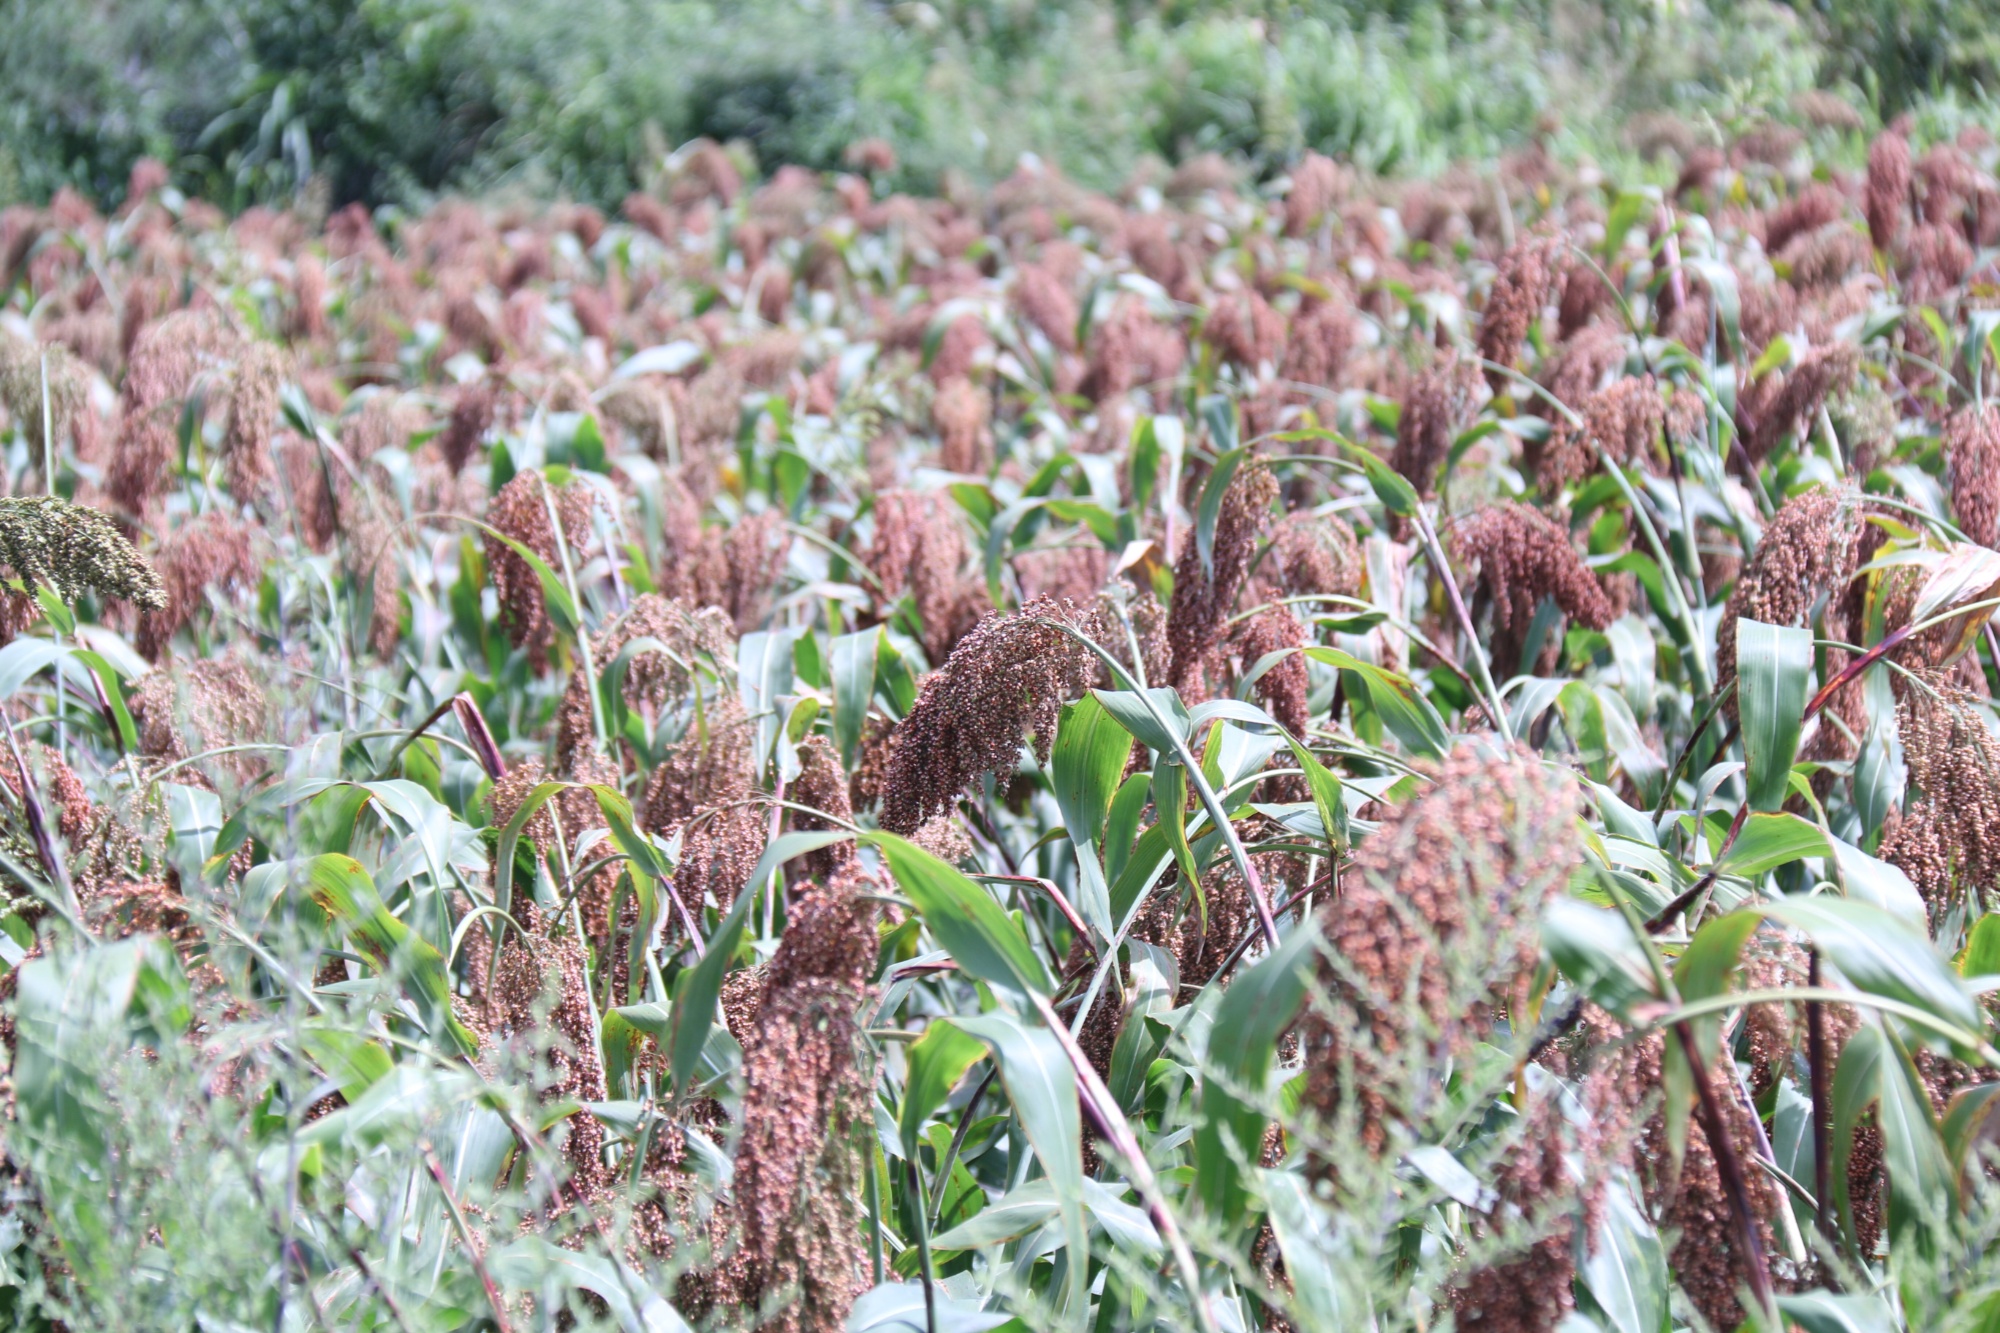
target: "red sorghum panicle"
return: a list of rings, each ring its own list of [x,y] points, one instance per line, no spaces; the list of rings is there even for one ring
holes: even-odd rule
[[[991,407],[989,396],[964,376],[954,376],[942,382],[933,401],[932,415],[940,440],[940,465],[945,471],[965,475],[983,475],[987,470],[986,438]]]
[[[1253,290],[1231,292],[1218,298],[1202,327],[1203,337],[1222,359],[1256,375],[1262,367],[1276,364],[1282,351],[1285,334],[1285,321],[1260,294]]]
[[[540,756],[533,756],[514,764],[495,782],[488,798],[490,812],[489,827],[505,829],[521,810],[535,787],[548,780],[550,776]],[[544,855],[554,849],[555,823],[549,812],[550,807],[546,802],[523,822],[519,834]]]
[[[1781,626],[1800,626],[1821,594],[1842,592],[1834,584],[1850,573],[1863,525],[1857,498],[1844,490],[1821,487],[1806,491],[1786,501],[1766,527],[1725,606],[1717,632],[1716,678],[1718,690],[1734,679],[1736,670],[1736,623],[1739,617]],[[1727,708],[1731,717],[1737,716],[1733,696]]]
[[[1625,364],[1628,349],[1624,338],[1617,330],[1604,325],[1589,325],[1565,342],[1542,370],[1539,381],[1549,394],[1565,405],[1580,411],[1584,400]],[[1538,414],[1553,415],[1555,411],[1538,397],[1530,404]]]
[[[498,396],[497,387],[492,380],[483,378],[461,388],[448,421],[438,437],[439,448],[447,466],[454,476],[462,472],[493,424]]]
[[[1284,234],[1291,237],[1304,237],[1325,217],[1339,199],[1344,187],[1344,170],[1332,159],[1316,152],[1308,152],[1290,172],[1291,187],[1286,196],[1283,217]]]
[[[1953,510],[1960,528],[1970,539],[1990,548],[2000,544],[2000,407],[1990,403],[1980,407],[1968,404],[1952,415],[1944,430],[1944,444]]]
[[[122,392],[122,411],[118,442],[106,480],[107,491],[131,516],[142,516],[152,501],[171,483],[178,446],[178,427],[183,405],[199,374],[219,371],[235,337],[212,312],[183,311],[146,326],[133,346]]]
[[[1910,207],[1910,140],[1892,130],[1885,130],[1868,149],[1868,187],[1862,199],[1862,212],[1868,216],[1868,234],[1878,250],[1887,250],[1894,244]]]
[[[207,658],[155,670],[142,679],[130,702],[142,755],[165,761],[181,761],[210,750],[262,740],[268,714],[266,691],[243,662],[235,658]],[[264,768],[268,756],[250,752],[215,757],[196,771],[212,774],[229,772],[241,780]]]
[[[634,644],[651,638],[663,646],[638,649],[626,658],[621,691],[624,704],[650,725],[660,722],[663,711],[686,703],[700,675],[702,687],[712,694],[721,691],[735,656],[735,636],[724,614],[717,607],[695,611],[659,594],[640,594],[626,613],[592,638],[592,663],[601,676]],[[556,752],[558,766],[567,770],[572,755],[592,747],[595,725],[588,682],[580,664],[572,674],[558,713]]]
[[[670,460],[670,442],[674,437],[676,425],[671,397],[666,390],[649,378],[635,378],[617,382],[602,393],[597,405],[607,419],[621,427],[629,441],[648,457],[663,463]],[[476,440],[465,444],[468,458]],[[453,422],[459,420],[455,408]]]
[[[1274,565],[1285,596],[1357,596],[1366,572],[1361,550],[1352,528],[1337,514],[1317,515],[1294,511],[1277,525],[1268,562]]]
[[[1562,526],[1535,510],[1509,501],[1482,508],[1457,520],[1446,536],[1453,555],[1469,569],[1476,570],[1476,600],[1491,606],[1494,667],[1503,674],[1539,669],[1537,664],[1519,661],[1538,605],[1545,597],[1553,600],[1565,616],[1580,625],[1599,631],[1607,627],[1617,614],[1599,579],[1585,566]],[[1560,635],[1552,635],[1546,653],[1561,643]]]
[[[925,651],[931,662],[942,662],[952,647],[990,608],[983,584],[964,573],[968,552],[959,519],[946,493],[894,491],[877,500],[874,538],[862,560],[880,583],[883,597],[892,603],[908,591],[922,625]]]
[[[1100,546],[1072,545],[1031,550],[1013,557],[1011,564],[1020,588],[1023,602],[1046,597],[1065,599],[1083,605],[1094,600],[1104,585],[1110,569],[1110,555]]]
[[[1797,196],[1771,211],[1765,222],[1764,247],[1769,254],[1778,254],[1794,238],[1814,231],[1841,218],[1846,210],[1840,194],[1829,186],[1816,183],[1807,187]]]
[[[949,865],[958,865],[975,852],[972,843],[960,819],[952,812],[931,817],[908,835],[911,842]]]
[[[1604,279],[1592,264],[1581,259],[1573,259],[1564,267],[1558,295],[1558,319],[1557,336],[1565,342],[1592,322],[1599,311],[1607,302],[1610,292]]]
[[[1494,1186],[1499,1201],[1483,1218],[1475,1214],[1468,1219],[1487,1246],[1498,1248],[1503,1257],[1475,1268],[1455,1280],[1450,1294],[1459,1333],[1553,1333],[1573,1308],[1575,1226],[1570,1206],[1580,1184],[1567,1162],[1576,1149],[1558,1099],[1543,1095],[1521,1113],[1519,1137],[1500,1164]],[[1602,1170],[1601,1163],[1591,1162],[1587,1170]]]
[[[1903,242],[1897,268],[1903,280],[1905,299],[1936,302],[1963,282],[1975,262],[1976,254],[1959,229],[1953,226],[1924,223],[1912,228]]]
[[[1311,299],[1293,319],[1286,341],[1285,355],[1280,370],[1281,378],[1294,384],[1326,389],[1339,388],[1343,370],[1360,337],[1359,325],[1352,309],[1339,298]]]
[[[722,545],[723,564],[727,571],[721,605],[729,612],[738,632],[747,633],[762,627],[791,551],[792,535],[784,527],[784,513],[774,508],[749,516],[730,528]]]
[[[1514,245],[1500,260],[1480,325],[1478,346],[1481,358],[1503,367],[1512,367],[1528,334],[1552,296],[1556,275],[1556,264],[1565,243],[1558,237],[1545,235],[1525,238]],[[1489,370],[1489,379],[1497,393],[1508,383],[1507,376]]]
[[[1753,464],[1763,462],[1787,433],[1810,431],[1812,419],[1831,393],[1851,382],[1859,363],[1859,348],[1844,343],[1812,349],[1789,371],[1773,371],[1747,385],[1738,396],[1737,415],[1743,446]]]
[[[856,760],[849,784],[850,801],[856,810],[871,808],[883,799],[899,729],[895,723],[877,713],[872,713],[864,720]]]
[[[1021,266],[1016,275],[1016,299],[1026,320],[1043,334],[1057,350],[1074,352],[1077,346],[1076,338],[1080,317],[1078,303],[1061,281],[1045,267],[1033,264]]]
[[[81,850],[82,839],[96,827],[101,816],[76,773],[56,750],[37,741],[23,746],[31,774],[41,779],[57,813],[57,830],[76,850]],[[8,764],[0,773],[0,779],[19,797],[21,788],[18,771]]]
[[[1641,1132],[1635,1157],[1646,1203],[1665,1235],[1678,1235],[1669,1259],[1676,1282],[1712,1328],[1736,1328],[1745,1317],[1737,1295],[1747,1285],[1749,1257],[1743,1253],[1738,1226],[1707,1133],[1698,1126],[1688,1132],[1678,1175],[1673,1174],[1664,1118],[1656,1113]],[[1710,1049],[1705,1061],[1726,1134],[1743,1169],[1750,1205],[1766,1256],[1776,1249],[1771,1220],[1785,1204],[1770,1176],[1754,1165],[1762,1153],[1750,1114],[1738,1096],[1730,1055],[1726,1050]],[[1657,1055],[1635,1083],[1635,1093],[1660,1086]]]
[[[764,1306],[764,1327],[804,1333],[838,1333],[865,1282],[859,1157],[848,1140],[868,1115],[867,1045],[857,1020],[876,958],[875,904],[864,896],[881,890],[857,865],[849,864],[824,885],[811,888],[793,905],[779,946],[766,974],[754,1032],[745,1043],[743,1134],[736,1158],[734,1191],[748,1261],[749,1289]]]
[[[544,1102],[601,1102],[608,1097],[605,1072],[598,1054],[584,945],[574,935],[551,932],[524,938],[511,931],[494,976],[493,995],[498,1012],[491,1017],[519,1036],[546,1034],[546,1075],[539,1092]],[[591,1198],[611,1182],[602,1157],[605,1131],[591,1112],[580,1109],[567,1116],[563,1153],[572,1176],[572,1190]]]
[[[263,574],[258,552],[262,530],[245,524],[219,508],[186,522],[170,534],[153,555],[167,591],[165,608],[141,612],[134,643],[148,659],[156,661],[166,652],[173,636],[189,623],[205,603],[209,590],[237,594],[255,586]]]
[[[229,492],[240,501],[256,502],[269,492],[277,478],[270,444],[279,418],[281,385],[286,373],[286,357],[275,345],[261,341],[247,342],[237,359],[229,389],[227,426],[221,449]]]
[[[1540,915],[1547,898],[1561,891],[1582,853],[1577,831],[1579,805],[1574,780],[1523,750],[1501,751],[1474,740],[1463,744],[1442,764],[1424,771],[1431,788],[1409,804],[1391,809],[1378,830],[1359,846],[1340,899],[1320,912],[1329,952],[1323,969],[1332,1007],[1313,1006],[1299,1025],[1308,1074],[1303,1104],[1329,1120],[1348,1108],[1358,1112],[1362,1142],[1376,1155],[1389,1147],[1395,1124],[1421,1120],[1445,1061],[1475,1038],[1489,999],[1503,999],[1537,961]],[[1322,1162],[1321,1170],[1337,1176],[1338,1162]]]
[[[929,367],[930,377],[941,391],[954,380],[965,381],[973,371],[981,351],[989,347],[991,341],[979,316],[968,313],[957,317],[945,328]]]
[[[1865,235],[1845,223],[1837,223],[1799,237],[1788,247],[1782,258],[1789,266],[1793,285],[1803,291],[1831,289],[1869,266],[1873,253]]]
[[[1960,225],[1966,203],[1978,193],[1980,183],[1979,169],[1956,144],[1938,143],[1929,148],[1916,164],[1916,174],[1922,185],[1922,217],[1926,223],[1942,226]]]
[[[1750,1057],[1747,1084],[1754,1099],[1766,1096],[1780,1079],[1793,1073],[1792,1057],[1803,1031],[1786,1004],[1760,1004],[1747,1007],[1744,1023]],[[1754,936],[1744,954],[1744,979],[1747,990],[1767,990],[1805,986],[1810,972],[1805,947],[1767,926]]]
[[[1588,399],[1584,411],[1587,432],[1613,458],[1626,465],[1642,465],[1655,472],[1663,466],[1662,435],[1667,410],[1657,382],[1651,374],[1620,379]]]
[[[1224,857],[1202,878],[1203,908],[1197,909],[1190,894],[1185,901],[1176,902],[1171,895],[1160,894],[1162,914],[1147,922],[1149,931],[1163,924],[1175,925],[1173,931],[1150,941],[1176,952],[1182,985],[1198,988],[1212,980],[1243,934],[1257,923],[1254,906],[1242,875],[1230,858]],[[1260,857],[1255,866],[1261,878],[1270,872],[1269,858]]]
[[[1467,426],[1476,406],[1479,381],[1475,366],[1448,356],[1418,378],[1403,404],[1390,465],[1425,497],[1432,495],[1438,472],[1456,436]]]
[[[1933,925],[1962,903],[1974,918],[2000,901],[2000,745],[1972,696],[1928,672],[1927,689],[1909,688],[1898,704],[1898,730],[1909,769],[1912,796],[1906,808],[1892,820],[1881,845],[1881,856],[1907,873],[1927,903]]]
[[[1167,615],[1150,589],[1134,591],[1129,583],[1117,582],[1106,585],[1095,598],[1098,614],[1107,634],[1101,645],[1128,671],[1143,678],[1149,686],[1168,678],[1171,668],[1171,651],[1167,635]],[[1099,685],[1110,687],[1115,681],[1107,668],[1100,673]]]
[[[1078,391],[1096,403],[1179,374],[1186,357],[1186,345],[1178,331],[1152,318],[1136,298],[1121,299],[1109,316],[1093,327],[1089,352],[1089,365]]]
[[[702,894],[714,889],[727,902],[741,886],[739,868],[746,874],[763,847],[761,813],[746,804],[752,793],[751,751],[756,731],[736,690],[705,686],[705,703],[655,770],[644,793],[642,821],[647,828],[663,835],[683,826],[688,830],[676,884],[700,902]]]
[[[1200,903],[1183,883],[1175,892],[1154,892],[1132,927],[1131,935],[1175,955],[1181,986],[1197,990],[1213,979],[1244,937],[1258,928],[1257,912],[1243,877],[1231,859],[1224,856],[1203,877]],[[1275,886],[1302,886],[1303,866],[1299,859],[1280,853],[1254,853],[1252,863],[1269,892],[1288,892]],[[1115,1008],[1106,1016],[1115,1021]],[[1264,827],[1275,834],[1275,826]]]
[[[1268,654],[1283,653],[1256,681],[1255,689],[1266,710],[1295,737],[1304,739],[1309,727],[1308,689],[1309,681],[1305,658],[1298,650],[1309,642],[1305,628],[1286,607],[1269,607],[1241,623],[1236,632],[1236,647],[1246,673],[1256,667]],[[1303,777],[1295,775],[1271,780],[1267,785],[1274,801],[1300,801],[1311,799]]]
[[[799,747],[800,772],[787,789],[787,799],[803,808],[790,811],[791,826],[796,831],[837,830],[853,821],[848,776],[831,741],[820,735],[811,735]],[[853,858],[853,843],[841,842],[803,855],[797,863],[805,873],[824,881]]]
[[[1195,531],[1187,531],[1175,568],[1175,591],[1169,611],[1168,636],[1173,656],[1168,683],[1185,694],[1200,693],[1201,667],[1222,648],[1223,623],[1236,603],[1258,541],[1269,522],[1278,491],[1277,482],[1261,459],[1247,460],[1230,481],[1221,504],[1213,532],[1211,569],[1204,569]]]
[[[986,773],[1012,773],[1025,738],[1031,735],[1038,755],[1046,760],[1061,706],[1079,695],[1093,676],[1094,662],[1087,650],[1047,621],[1060,622],[1098,639],[1094,618],[1067,602],[1032,602],[1014,614],[989,616],[959,643],[941,669],[927,677],[914,707],[899,727],[886,776],[881,823],[888,830],[911,834],[932,815],[945,811],[973,780]]]
[[[595,491],[580,481],[558,489],[546,481],[539,471],[519,473],[493,496],[485,521],[499,533],[534,552],[560,578],[565,566],[549,516],[552,508],[561,525],[572,568],[583,563],[582,550],[589,537]],[[540,674],[548,669],[548,652],[555,644],[555,627],[548,615],[541,579],[531,565],[504,542],[489,534],[484,540],[489,574],[500,603],[502,622],[514,644],[527,650],[531,667]]]

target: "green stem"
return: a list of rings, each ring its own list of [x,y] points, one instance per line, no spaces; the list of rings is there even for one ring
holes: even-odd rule
[[[1477,637],[1477,632],[1424,506],[1419,501],[1413,516],[1429,557],[1446,591],[1448,600],[1470,647],[1472,659],[1486,697],[1485,702],[1492,710],[1492,724],[1505,742],[1514,740],[1511,724],[1491,674],[1487,653]]]
[[[1200,1283],[1199,1272],[1192,1253],[1168,1205],[1167,1199],[1122,1110],[1046,997],[1034,993],[1030,999],[1076,1071],[1083,1106],[1103,1131],[1111,1149],[1125,1160],[1127,1174],[1148,1209],[1149,1215],[1172,1256],[1184,1284],[1199,1329],[1204,1333],[1216,1333],[1216,1325]]]
[[[927,1197],[918,1163],[913,1159],[907,1162],[909,1185],[914,1196],[915,1238],[919,1253],[924,1298],[927,1333],[938,1333],[938,1327],[935,1292],[936,1281],[933,1258],[930,1247]]]
[[[1129,672],[1108,652],[1074,627],[1058,620],[1037,618],[1036,623],[1055,628],[1082,644],[1103,662],[1122,689],[1132,692],[1173,745],[1176,759],[1182,764],[1211,821],[1222,835],[1251,896],[1268,947],[1276,949],[1278,941],[1274,917],[1260,877],[1188,743],[1155,705],[1147,691],[1139,687]]]

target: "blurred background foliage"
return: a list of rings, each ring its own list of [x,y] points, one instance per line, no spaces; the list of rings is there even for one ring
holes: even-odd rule
[[[610,204],[642,185],[664,149],[701,135],[748,145],[765,171],[784,161],[830,169],[856,140],[881,137],[897,150],[896,186],[935,191],[952,170],[991,180],[1033,151],[1089,186],[1116,186],[1146,162],[1218,150],[1275,170],[1310,147],[1381,171],[1426,172],[1537,142],[1629,168],[1654,134],[1710,136],[1774,117],[1859,133],[1911,111],[1944,131],[1969,118],[1991,121],[2000,38],[1985,0],[1797,0],[1794,4],[1677,0],[1307,0],[735,0],[731,4],[668,0],[265,0],[0,0],[0,199],[42,199],[67,184],[105,203],[120,196],[130,163],[146,154],[172,163],[181,187],[237,206],[288,197],[311,180],[332,202],[417,205],[443,191],[508,191]]]

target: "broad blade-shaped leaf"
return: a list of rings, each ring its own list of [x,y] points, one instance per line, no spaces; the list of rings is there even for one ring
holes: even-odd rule
[[[1266,1121],[1262,1108],[1247,1099],[1262,1092],[1279,1038],[1290,1025],[1305,997],[1308,974],[1319,936],[1311,921],[1286,936],[1274,952],[1237,977],[1222,993],[1206,1048],[1211,1067],[1201,1086],[1195,1139],[1196,1189],[1203,1206],[1226,1225],[1236,1225],[1248,1204],[1248,1194],[1241,1179],[1240,1161],[1255,1161],[1262,1143]]]
[[[1597,1004],[1620,1018],[1629,1016],[1636,1006],[1659,1000],[1645,954],[1625,919],[1615,911],[1594,907],[1573,898],[1559,896],[1550,902],[1543,916],[1542,931],[1543,944],[1561,971]]]
[[[897,882],[916,907],[934,937],[968,973],[988,983],[1021,993],[1049,993],[1051,984],[1043,965],[1017,926],[985,890],[937,856],[894,834],[882,832],[867,834],[867,840],[880,849]]]
[[[1889,1227],[1894,1238],[1927,1245],[1936,1239],[1934,1225],[1949,1214],[1956,1189],[1940,1131],[1921,1081],[1907,1054],[1882,1023],[1866,1022],[1843,1047],[1835,1073],[1832,1095],[1834,1127],[1831,1169],[1835,1201],[1851,1234],[1854,1223],[1847,1166],[1852,1151],[1854,1127],[1872,1106],[1882,1139],[1883,1158],[1888,1177]]]
[[[844,764],[851,768],[856,759],[859,740],[873,695],[877,658],[882,633],[880,625],[866,630],[833,638],[831,645],[831,675],[834,698],[833,723],[835,737]]]
[[[1903,1325],[1879,1296],[1866,1293],[1831,1293],[1824,1290],[1776,1296],[1776,1305],[1783,1318],[1800,1333],[1898,1333]]]
[[[1198,554],[1205,578],[1213,578],[1213,546],[1215,530],[1224,498],[1236,472],[1245,460],[1246,450],[1231,447],[1218,458],[1204,487],[1197,509],[1196,538]]]
[[[478,1039],[458,1020],[452,1008],[451,989],[442,953],[384,907],[367,872],[355,858],[340,854],[324,854],[307,863],[309,892],[316,903],[346,931],[355,944],[386,974],[400,981],[433,1032],[447,1035],[463,1055],[472,1056],[478,1052]]]
[[[1972,1035],[1985,1031],[1982,1015],[1963,981],[1926,937],[1896,916],[1860,901],[1819,896],[1787,898],[1759,905],[1758,911],[1806,933],[1848,982],[1863,991],[1908,1003],[1924,1010]]]
[[[1982,626],[1992,618],[1995,608],[1987,604],[2000,592],[2000,552],[1973,543],[1957,543],[1929,564],[1925,579],[1909,614],[1910,625],[1965,609],[1955,621],[1946,621],[1952,639],[1939,651],[1937,660],[1941,665],[1955,660],[1971,647]]]
[[[1675,990],[1684,1002],[1722,994],[1728,990],[1739,962],[1743,947],[1760,923],[1761,917],[1753,911],[1738,911],[1710,920],[1696,933],[1676,965],[1673,974]],[[1721,1021],[1718,1015],[1695,1020],[1696,1033],[1712,1032]],[[1699,1038],[1699,1049],[1709,1049],[1712,1043],[1704,1036]]]
[[[1309,646],[1303,650],[1308,657],[1342,670],[1351,688],[1362,692],[1390,731],[1412,752],[1441,759],[1450,747],[1449,735],[1436,709],[1409,678],[1367,662],[1337,648]]]
[[[1715,866],[1718,873],[1749,878],[1803,858],[1829,856],[1830,849],[1826,836],[1818,826],[1789,813],[1762,813],[1748,815],[1735,842]]]
[[[493,1252],[486,1262],[495,1281],[511,1288],[540,1296],[553,1288],[556,1292],[585,1291],[600,1299],[625,1333],[687,1333],[688,1323],[655,1291],[644,1276],[604,1255],[563,1248],[537,1235],[522,1236]]]
[[[670,1056],[673,1085],[677,1096],[684,1091],[701,1060],[716,1010],[720,990],[741,937],[751,904],[759,895],[747,886],[740,890],[730,910],[707,940],[702,959],[678,980],[670,1016],[672,1035]]]
[[[1057,1216],[1061,1207],[1051,1181],[1046,1178],[1029,1182],[999,1199],[989,1202],[985,1208],[966,1221],[932,1238],[931,1244],[937,1251],[964,1250],[999,1244],[1029,1234]],[[983,1054],[985,1045],[975,1042]]]
[[[1108,884],[1102,860],[1106,819],[1131,749],[1131,735],[1094,696],[1089,695],[1063,708],[1051,756],[1051,774],[1056,798],[1078,860],[1079,910],[1102,942],[1114,933]]]
[[[985,1043],[948,1022],[932,1022],[921,1038],[907,1049],[908,1072],[899,1117],[899,1129],[906,1157],[916,1159],[922,1126],[943,1103],[971,1065],[986,1053]],[[964,1246],[943,1246],[943,1248],[969,1248]]]
[[[1331,1330],[1373,1328],[1373,1322],[1365,1304],[1367,1285],[1360,1286],[1359,1301],[1341,1280],[1341,1243],[1333,1227],[1339,1215],[1314,1198],[1305,1180],[1290,1172],[1267,1170],[1262,1176],[1269,1219],[1301,1312],[1311,1318],[1310,1328]]]
[[[1086,1299],[1084,1284],[1088,1265],[1088,1242],[1082,1206],[1081,1130],[1076,1073],[1057,1039],[1045,1029],[1029,1026],[1008,1015],[997,1013],[974,1017],[957,1017],[947,1020],[989,1045],[999,1066],[1001,1078],[1020,1123],[1057,1196],[1070,1256],[1064,1308],[1079,1314]]]
[[[1157,753],[1172,753],[1176,740],[1184,742],[1193,734],[1191,716],[1175,691],[1169,687],[1152,687],[1143,692],[1096,690],[1092,693],[1099,702],[1132,736]]]
[[[1804,709],[1811,694],[1814,650],[1812,633],[1807,629],[1776,626],[1741,618],[1737,620],[1738,702],[1747,763],[1747,779],[1751,809],[1762,812],[1777,811],[1788,795],[1790,772],[1797,750]]]
[[[844,1333],[929,1333],[930,1328],[925,1293],[922,1284],[891,1282],[880,1285],[863,1294],[851,1308]],[[1016,1321],[1010,1313],[983,1311],[973,1303],[947,1298],[942,1291],[935,1295],[936,1315],[935,1333],[985,1333]]]
[[[1593,1236],[1578,1235],[1578,1274],[1602,1321],[1614,1333],[1658,1333],[1668,1327],[1668,1271],[1659,1236],[1635,1202],[1627,1185],[1620,1179],[1607,1186],[1596,1232]]]

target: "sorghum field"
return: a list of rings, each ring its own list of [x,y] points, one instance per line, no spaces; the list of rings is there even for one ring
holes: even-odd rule
[[[1967,1330],[2000,1328],[1999,1050],[1987,999],[2000,973],[2000,637],[2000,197],[1994,141],[1835,128],[1861,172],[1779,127],[1683,152],[1668,186],[1631,186],[1535,150],[1420,182],[1386,180],[1311,154],[1261,183],[1211,155],[1114,198],[1031,162],[990,189],[894,195],[889,146],[859,141],[843,174],[782,167],[759,182],[714,142],[693,142],[613,218],[582,205],[221,213],[143,162],[111,215],[69,193],[0,214],[1,559],[0,880],[6,1065],[0,1299],[19,1328],[823,1330]]]

